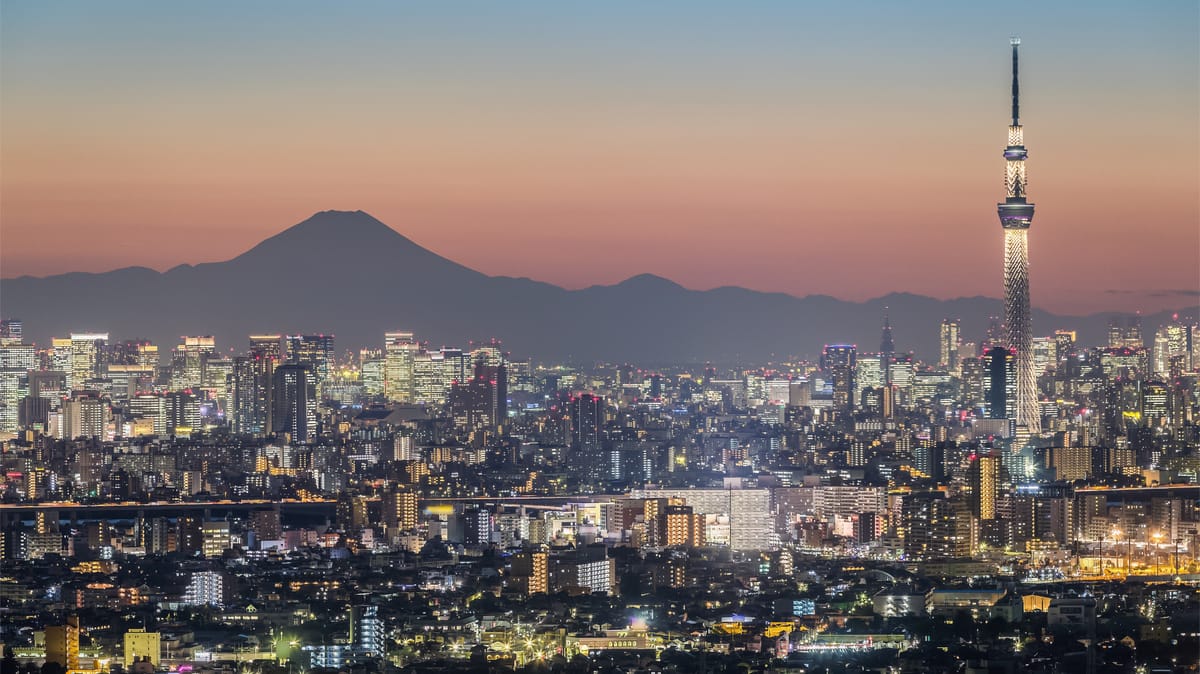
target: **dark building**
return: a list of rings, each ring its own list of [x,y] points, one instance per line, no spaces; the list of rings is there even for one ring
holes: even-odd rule
[[[585,393],[571,398],[567,405],[570,419],[571,448],[579,466],[583,468],[591,479],[600,480],[610,473],[608,458],[603,450],[604,401],[603,397]]]
[[[316,426],[315,411],[315,390],[312,373],[303,365],[289,364],[276,367],[273,376],[274,384],[272,394],[272,422],[271,427],[273,433],[288,433],[292,442],[305,443],[314,438]]]
[[[986,381],[986,400],[988,405],[990,419],[1007,419],[1014,418],[1016,413],[1016,360],[1012,351],[996,345],[983,356]]]
[[[833,405],[836,410],[847,413],[853,411],[855,386],[854,381],[856,362],[856,347],[852,345],[826,345],[821,358],[821,365],[832,381],[833,397]]]
[[[505,364],[489,365],[482,359],[478,359],[475,364],[473,377],[464,382],[457,382],[452,385],[448,400],[451,412],[457,427],[471,431],[482,430],[492,432],[500,432],[507,415],[507,373]]]

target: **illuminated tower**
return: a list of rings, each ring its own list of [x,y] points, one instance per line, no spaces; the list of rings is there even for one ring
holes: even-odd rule
[[[1034,213],[1034,205],[1026,200],[1027,183],[1025,165],[1027,153],[1023,143],[1023,131],[1019,119],[1018,56],[1019,37],[1011,40],[1013,65],[1012,94],[1012,122],[1008,131],[1008,144],[1004,153],[1006,160],[1006,200],[998,205],[998,213],[1004,232],[1005,251],[1004,258],[1005,310],[1008,346],[1016,352],[1017,389],[1016,419],[1018,426],[1025,426],[1032,435],[1040,432],[1040,418],[1033,358],[1031,316],[1029,286],[1028,232]]]

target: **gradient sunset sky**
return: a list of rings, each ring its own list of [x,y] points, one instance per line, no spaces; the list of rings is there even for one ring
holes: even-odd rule
[[[1200,288],[1200,5],[1195,0],[1143,2],[572,3],[44,2],[5,0],[0,6],[0,270],[5,277],[224,260],[321,209],[366,210],[423,246],[480,271],[582,287],[650,271],[698,289],[724,285],[862,300],[899,290],[948,297],[1002,294],[1002,237],[994,206],[1004,195],[1002,154],[1009,109],[1009,35],[1022,35],[1022,95],[1031,198],[1038,206],[1030,237],[1033,304],[1064,313],[1194,306]]]

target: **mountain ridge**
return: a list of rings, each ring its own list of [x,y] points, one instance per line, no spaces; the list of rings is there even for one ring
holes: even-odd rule
[[[815,357],[826,342],[860,343],[864,351],[875,351],[884,313],[890,314],[899,348],[936,361],[937,328],[943,318],[961,318],[965,340],[979,339],[990,316],[1003,314],[1000,299],[977,296],[943,300],[899,291],[857,303],[822,295],[801,296],[726,286],[706,290],[690,289],[651,271],[615,283],[570,290],[528,277],[488,276],[423,247],[364,211],[321,211],[227,260],[176,266],[162,272],[139,265],[102,272],[71,272],[43,277],[25,276],[0,279],[3,315],[24,319],[26,333],[41,344],[71,331],[108,330],[115,339],[149,338],[166,352],[181,334],[214,334],[221,349],[243,350],[247,335],[263,331],[335,333],[339,349],[381,345],[385,330],[408,329],[432,343],[464,344],[473,339],[500,337],[513,352],[550,360],[624,360],[647,362],[759,361],[790,355]],[[1056,328],[1077,329],[1084,344],[1100,341],[1109,317],[1127,315],[1113,312],[1070,317],[1034,310],[1038,334],[1049,334]],[[1149,330],[1172,311],[1143,317]]]

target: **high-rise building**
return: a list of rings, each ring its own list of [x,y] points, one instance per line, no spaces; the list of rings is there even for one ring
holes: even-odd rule
[[[420,345],[415,341],[413,332],[394,331],[385,333],[384,396],[391,402],[409,402],[412,398],[413,362],[416,354],[420,349]]]
[[[7,318],[9,319],[0,319],[0,345],[14,343],[18,344],[23,342],[23,322],[19,319]]]
[[[1189,326],[1181,324],[1176,317],[1174,322],[1162,327],[1156,332],[1153,344],[1153,359],[1152,368],[1155,373],[1161,376],[1172,376],[1192,369],[1191,357],[1192,347],[1191,343],[1192,332]]]
[[[1013,419],[1016,412],[1016,387],[1017,383],[1016,360],[1011,351],[997,345],[987,352],[982,359],[985,376],[985,396],[990,418],[997,419]]]
[[[980,455],[974,457],[970,465],[969,476],[971,514],[980,521],[998,519],[998,504],[1001,482],[1001,462],[999,457],[988,455]]]
[[[105,347],[109,337],[108,333],[72,333],[69,342],[69,379],[68,383],[73,391],[85,387],[85,382],[100,375],[103,370],[104,362]]]
[[[206,336],[182,336],[182,342],[175,350],[172,357],[171,386],[172,390],[199,389],[203,384],[206,362],[209,356],[216,352],[215,339],[212,335]]]
[[[395,527],[401,531],[409,531],[415,529],[418,523],[418,501],[416,492],[408,488],[400,487],[387,492],[383,499],[383,518],[386,525],[390,527]]]
[[[334,340],[334,335],[316,334],[314,335],[297,335],[285,337],[287,362],[291,364],[300,364],[309,368],[313,376],[318,396],[322,394],[326,385],[330,380],[335,359]]]
[[[911,404],[915,370],[915,363],[911,353],[893,355],[888,370],[890,388],[899,399],[896,404],[907,406]]]
[[[602,433],[604,422],[604,398],[586,393],[573,397],[567,405],[570,418],[571,447],[581,466],[585,468],[591,477],[597,478],[604,473],[602,450]]]
[[[375,397],[384,395],[385,387],[385,362],[383,351],[376,349],[361,349],[359,355],[360,377],[365,395],[369,397]]]
[[[283,359],[280,343],[281,335],[250,335],[250,349],[244,358],[235,358],[233,368],[234,381],[232,394],[234,419],[233,427],[235,432],[254,435],[264,435],[272,432],[274,371]]]
[[[296,364],[287,364],[275,368],[273,377],[271,429],[273,433],[287,433],[293,443],[306,443],[313,439],[316,432],[316,394],[312,373],[307,366]]]
[[[960,325],[958,320],[943,319],[940,326],[939,339],[940,350],[939,367],[948,371],[956,371],[959,365]]]
[[[1054,337],[1054,360],[1056,369],[1060,372],[1064,371],[1069,361],[1077,355],[1076,346],[1076,332],[1067,330],[1056,330]]]
[[[107,400],[91,395],[77,395],[71,399],[63,401],[61,435],[63,439],[89,438],[110,439],[107,432],[110,408]]]
[[[834,408],[844,413],[852,413],[854,408],[856,388],[854,382],[854,377],[856,370],[856,346],[842,344],[838,345],[826,345],[823,351],[821,362],[822,369],[826,371],[832,382]]]
[[[19,411],[20,401],[29,394],[29,371],[37,369],[38,361],[36,350],[32,344],[24,344],[19,341],[5,341],[0,344],[0,433],[17,431],[19,426]]]
[[[1137,314],[1129,316],[1124,322],[1119,318],[1111,319],[1108,326],[1108,348],[1121,349],[1119,348],[1138,349],[1143,348],[1144,344],[1142,332],[1141,317]]]
[[[877,354],[864,354],[857,356],[854,380],[854,387],[856,391],[856,404],[861,403],[861,395],[863,390],[868,388],[877,389],[882,388],[885,383],[884,371],[881,356]]]
[[[1006,200],[998,205],[998,213],[1004,232],[1004,245],[1005,317],[1007,329],[1007,345],[1016,354],[1016,421],[1033,434],[1040,432],[1040,414],[1037,384],[1034,368],[1032,317],[1030,302],[1028,232],[1034,213],[1034,205],[1027,201],[1027,184],[1025,162],[1027,156],[1019,114],[1018,58],[1019,38],[1012,38],[1012,121],[1008,133],[1008,143],[1004,153],[1006,161]]]

